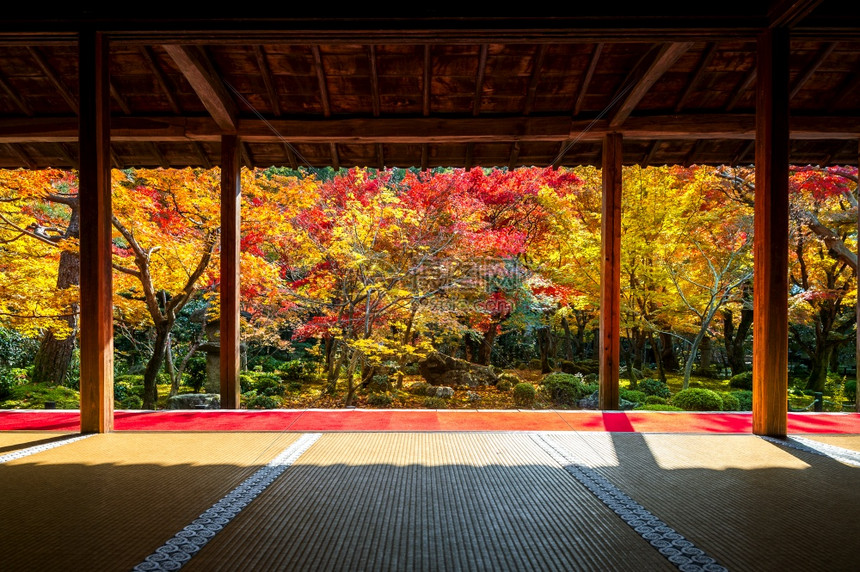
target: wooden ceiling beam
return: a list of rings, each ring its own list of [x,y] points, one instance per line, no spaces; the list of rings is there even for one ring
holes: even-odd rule
[[[467,143],[466,146],[464,165],[465,170],[469,170],[472,168],[474,161],[474,143]]]
[[[374,117],[378,117],[381,112],[381,107],[376,57],[375,46],[371,45],[368,48],[368,53],[370,80],[372,107],[372,113]]]
[[[518,161],[521,148],[519,140],[512,144],[508,164],[508,169],[515,169]]]
[[[779,0],[772,3],[768,13],[768,24],[770,28],[792,28],[796,26],[805,18],[820,4],[822,0]]]
[[[612,130],[607,120],[572,120],[566,116],[542,116],[487,118],[360,118],[329,120],[241,119],[236,132],[249,143],[284,143],[279,133],[289,133],[291,143],[383,143],[387,144],[424,143],[562,142],[577,138],[584,141],[598,141]],[[629,118],[620,131],[628,140],[754,139],[755,114],[690,114],[686,115],[665,115]],[[222,132],[212,119],[203,117],[120,117],[112,119],[112,140],[116,142],[152,141],[163,142],[218,142]],[[0,119],[0,143],[77,142],[77,117],[59,118],[22,118]],[[860,139],[860,116],[792,116],[790,120],[791,138],[802,140]]]
[[[10,153],[16,157],[29,169],[37,169],[37,164],[33,160],[20,146],[15,144],[8,143],[4,145],[9,149]]]
[[[132,113],[127,103],[118,91],[113,81],[109,81],[109,86],[111,97],[115,100],[122,111],[126,115],[131,115]]]
[[[730,162],[730,166],[736,166],[747,156],[752,152],[755,144],[755,140],[752,140],[747,142],[743,143],[737,154],[734,156]]]
[[[278,118],[281,114],[279,99],[274,84],[270,67],[268,64],[263,46],[257,45],[253,48],[258,67],[267,92],[274,116]]]
[[[476,74],[476,85],[472,112],[473,116],[478,116],[480,113],[481,101],[483,93],[483,84],[486,70],[486,66],[488,54],[488,44],[482,44],[480,48]]]
[[[77,100],[67,86],[63,83],[58,74],[45,58],[41,52],[37,47],[28,47],[27,49],[30,55],[51,83],[57,90],[73,112],[79,114],[79,105]]]
[[[171,109],[175,114],[180,115],[182,110],[178,103],[168,79],[155,60],[155,56],[151,48],[147,46],[140,46],[140,53],[156,80],[163,93],[166,98]]]
[[[696,158],[701,152],[708,140],[700,139],[695,142],[690,151],[685,157],[684,162],[684,166],[688,167],[695,163]]]
[[[58,143],[55,144],[60,155],[70,164],[73,169],[79,169],[79,161],[66,143]]]
[[[658,149],[660,144],[660,140],[656,139],[651,142],[651,143],[640,164],[642,167],[646,167],[650,165]]]
[[[603,43],[597,43],[592,52],[589,65],[581,83],[579,89],[574,105],[572,116],[577,117],[581,111],[583,103],[591,81],[597,66],[603,47]]]
[[[149,142],[148,145],[152,154],[155,158],[157,163],[164,169],[170,168],[170,162],[168,161],[155,142]]]
[[[230,133],[236,133],[238,110],[235,102],[229,93],[217,70],[201,47],[193,46],[172,45],[168,44],[163,46],[200,99],[204,106],[223,132]]]
[[[32,110],[20,96],[16,90],[10,85],[4,76],[0,73],[0,89],[2,89],[12,101],[15,105],[24,115],[33,116],[34,114]]]
[[[246,142],[239,140],[240,161],[241,163],[240,167],[243,165],[251,169],[254,167],[253,157],[248,146]]]
[[[331,116],[331,111],[326,79],[321,57],[320,49],[318,45],[314,45],[312,51],[316,75],[317,77],[320,94],[323,116],[327,118]]]
[[[336,143],[331,142],[330,144],[329,142],[332,166],[335,170],[340,170],[340,161]]]
[[[653,60],[649,62],[643,71],[634,70],[631,79],[634,83],[621,104],[616,110],[610,119],[610,127],[615,128],[620,127],[635,109],[651,88],[677,61],[680,57],[692,47],[693,43],[688,42],[667,43],[659,48]]]
[[[828,113],[833,112],[840,103],[850,95],[856,92],[860,87],[860,68],[855,68],[852,73],[848,75],[836,89],[833,98],[828,105],[827,108]]]
[[[798,74],[791,84],[789,90],[789,101],[795,96],[821,65],[830,55],[836,47],[836,42],[831,42],[824,45],[809,64]]]
[[[383,170],[385,166],[384,160],[383,145],[381,144],[376,144],[377,166],[379,170]]]
[[[690,81],[687,85],[674,110],[678,114],[684,107],[689,97],[698,85],[703,75],[705,70],[713,58],[716,48],[716,44],[712,43],[708,43]]]
[[[197,141],[193,142],[193,147],[196,153],[200,159],[202,165],[207,169],[212,168],[212,164],[201,143]]]
[[[424,47],[423,81],[422,110],[423,116],[429,116],[431,111],[431,84],[432,78],[431,47],[429,44]]]
[[[733,111],[740,100],[743,96],[745,91],[751,88],[755,81],[757,72],[757,71],[754,65],[753,67],[736,87],[732,94],[728,103],[725,109],[726,113]]]
[[[538,46],[534,61],[532,72],[529,79],[523,111],[523,115],[528,116],[532,111],[537,92],[537,88],[540,77],[540,73],[545,56],[547,47],[544,43]]]
[[[428,167],[429,155],[429,145],[425,143],[422,146],[421,150],[421,154],[420,167],[422,171],[426,171]]]
[[[291,169],[296,170],[298,169],[298,162],[295,154],[290,146],[285,142],[283,145],[287,159],[288,164],[289,164]]]

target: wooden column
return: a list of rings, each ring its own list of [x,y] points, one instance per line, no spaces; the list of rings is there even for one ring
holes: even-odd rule
[[[602,168],[601,271],[600,334],[599,367],[599,408],[605,410],[614,410],[619,408],[620,318],[621,217],[622,165],[622,136],[618,133],[611,133],[605,136],[603,143]]]
[[[753,384],[753,430],[754,434],[784,437],[787,429],[788,277],[788,187],[789,111],[788,104],[789,64],[789,37],[786,29],[770,29],[759,35],[757,48],[755,174],[754,273]]]
[[[234,135],[222,135],[221,140],[222,155],[221,174],[221,207],[220,310],[220,392],[222,409],[238,409],[240,392],[239,370],[240,366],[240,338],[239,297],[240,273],[239,255],[240,227],[240,146],[238,137]]]
[[[80,365],[81,433],[108,432],[113,429],[113,352],[111,228],[110,145],[110,100],[108,62],[108,42],[101,33],[88,31],[81,33],[79,40],[79,89],[80,109],[79,126],[80,168],[79,173],[80,243]]]

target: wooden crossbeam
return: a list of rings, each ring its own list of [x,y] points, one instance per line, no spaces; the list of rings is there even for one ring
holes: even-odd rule
[[[140,53],[156,80],[171,109],[175,114],[180,115],[182,111],[174,94],[168,79],[155,60],[155,56],[151,49],[147,46],[140,46]]]
[[[55,143],[56,146],[59,153],[73,168],[78,169],[79,167],[79,163],[77,159],[73,154],[71,150],[66,143]]]
[[[340,169],[340,161],[336,143],[331,142],[333,143],[329,143],[331,156],[332,166],[336,171]]]
[[[727,112],[732,112],[740,100],[743,96],[745,91],[750,88],[756,79],[757,70],[754,66],[736,87],[731,96],[725,110]]]
[[[716,50],[716,44],[712,43],[708,43],[706,48],[702,56],[697,65],[692,77],[678,101],[674,109],[675,113],[679,113],[684,107],[688,99],[700,82],[705,70],[712,60]]]
[[[647,64],[647,68],[642,71],[634,70],[633,75],[635,83],[610,119],[610,128],[619,128],[631,114],[650,89],[677,61],[680,57],[692,47],[693,43],[687,42],[668,43],[660,47],[653,60]]]
[[[323,115],[327,118],[331,116],[331,111],[326,79],[322,61],[320,49],[318,45],[314,45],[312,48],[315,70],[317,77]]]
[[[372,107],[372,113],[374,117],[378,117],[380,115],[381,109],[378,76],[376,55],[375,46],[371,45],[368,48],[368,55],[370,74],[370,80]]]
[[[810,62],[804,68],[793,81],[789,90],[789,100],[793,99],[795,96],[821,65],[830,55],[836,47],[836,42],[831,42],[824,45]]]
[[[79,114],[79,106],[76,98],[60,78],[58,74],[45,58],[41,52],[37,47],[28,47],[27,49],[30,55],[46,76],[50,82],[57,90],[73,112]]]
[[[117,103],[121,110],[125,115],[131,115],[131,110],[127,103],[121,95],[112,80],[110,83],[110,93],[112,97]]]
[[[796,26],[816,8],[820,4],[822,0],[779,0],[772,3],[768,13],[768,24],[770,28],[791,28]]]
[[[384,161],[383,146],[382,144],[376,144],[376,152],[378,169],[383,170],[385,165]]]
[[[834,91],[833,99],[830,101],[827,107],[828,113],[833,112],[839,104],[849,96],[857,91],[860,87],[860,67],[857,67],[848,75]]]
[[[18,93],[8,82],[4,76],[0,73],[0,89],[2,89],[12,101],[15,105],[24,115],[30,116],[34,115],[32,110]]]
[[[35,169],[37,165],[32,159],[20,146],[15,144],[8,143],[4,145],[9,149],[10,153],[18,158],[27,168],[31,169]]]
[[[478,116],[480,113],[481,101],[483,93],[483,84],[486,71],[486,66],[488,54],[488,46],[484,43],[480,48],[476,76],[476,85],[473,103],[473,116]]]
[[[429,145],[425,144],[422,145],[421,154],[420,167],[422,171],[426,171],[428,167],[429,155]]]
[[[431,55],[431,47],[429,44],[424,47],[423,81],[422,87],[423,91],[422,98],[422,113],[425,117],[430,115],[431,107],[431,76],[432,72]]]
[[[281,113],[278,95],[274,85],[270,67],[267,61],[265,52],[263,46],[257,45],[253,48],[258,67],[267,92],[274,116],[279,117]]]
[[[201,163],[205,168],[210,169],[212,166],[211,162],[201,143],[197,142],[193,142],[193,147],[196,153],[200,159]]]
[[[742,161],[744,157],[748,156],[753,149],[756,141],[749,141],[744,143],[743,143],[740,149],[730,162],[731,166],[736,166]]]
[[[597,66],[603,47],[603,43],[596,43],[591,55],[590,62],[579,88],[575,101],[572,114],[573,117],[577,117],[580,112],[591,81]]]
[[[517,141],[512,144],[508,164],[509,169],[513,169],[516,168],[519,157],[520,149],[520,143]]]
[[[466,150],[464,164],[464,169],[469,170],[473,167],[473,162],[474,144],[472,143],[466,143]]]
[[[287,159],[287,161],[292,169],[294,170],[298,169],[298,162],[295,154],[291,148],[288,144],[284,143],[283,145]]]
[[[650,165],[658,149],[660,144],[660,140],[654,139],[656,140],[652,141],[640,164],[641,166],[646,167]]]
[[[546,45],[542,44],[537,47],[537,52],[534,58],[534,62],[527,89],[523,111],[523,115],[528,116],[532,111],[537,92],[537,88],[540,77],[540,73],[547,49]]]
[[[150,142],[148,145],[152,154],[155,158],[157,163],[165,169],[171,167],[169,162],[159,148],[156,143]]]
[[[238,111],[235,102],[222,81],[218,72],[201,47],[168,44],[163,46],[200,99],[206,109],[218,125],[224,132],[232,133],[236,132]]]
[[[684,160],[684,166],[687,167],[691,166],[695,161],[696,157],[700,154],[707,142],[706,140],[700,139],[695,142],[690,151],[686,156]]]

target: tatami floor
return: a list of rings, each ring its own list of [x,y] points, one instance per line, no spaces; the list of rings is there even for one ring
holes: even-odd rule
[[[779,442],[744,434],[666,434],[593,432],[119,432],[88,436],[37,431],[0,431],[0,571],[263,570],[751,570],[858,570],[857,550],[860,545],[860,435],[803,435]]]

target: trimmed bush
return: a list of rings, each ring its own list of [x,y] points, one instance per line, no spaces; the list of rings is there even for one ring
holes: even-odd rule
[[[656,395],[649,395],[646,397],[645,404],[648,405],[660,404],[664,405],[667,404],[667,399]]]
[[[856,380],[850,380],[845,383],[844,388],[844,396],[846,400],[850,400],[852,401],[856,399],[856,394],[857,384]]]
[[[668,385],[666,383],[654,378],[646,378],[637,383],[637,390],[644,392],[648,396],[656,396],[668,399],[671,395]]]
[[[283,396],[286,392],[286,388],[278,375],[272,373],[258,372],[250,372],[249,376],[251,380],[250,388],[256,391],[258,396]]]
[[[424,399],[422,404],[424,408],[433,409],[443,409],[447,408],[447,403],[445,399],[438,397],[428,397]]]
[[[740,403],[737,397],[736,397],[730,393],[719,393],[723,403],[722,411],[740,411]]]
[[[143,402],[142,398],[136,395],[131,395],[120,401],[119,405],[121,409],[130,410],[140,410],[143,406]]]
[[[372,392],[388,392],[391,388],[391,386],[388,375],[380,374],[382,375],[374,375],[371,380],[368,384],[368,389]]]
[[[664,404],[646,404],[636,408],[636,410],[662,411],[684,411],[684,409],[672,405]]]
[[[392,398],[388,395],[383,393],[374,393],[368,396],[367,400],[367,404],[375,407],[386,407],[390,406],[392,402]]]
[[[562,373],[552,373],[544,377],[541,384],[543,391],[551,402],[557,405],[568,406],[575,406],[578,400],[588,395],[586,387],[582,380],[582,376]]]
[[[506,392],[510,390],[521,381],[519,377],[514,374],[508,373],[503,373],[498,376],[498,380],[496,384],[496,388],[500,391]]]
[[[416,382],[409,386],[407,389],[408,392],[413,395],[426,395],[428,389],[432,386],[425,382]]]
[[[722,411],[722,400],[719,395],[714,391],[702,388],[690,388],[679,392],[672,398],[671,404],[684,410],[689,411]]]
[[[620,391],[620,398],[621,398],[630,402],[639,403],[645,403],[647,396],[643,391],[624,389]]]
[[[303,386],[301,382],[297,381],[292,381],[287,384],[286,390],[291,393],[297,393],[301,391]]]
[[[279,407],[280,401],[275,397],[267,395],[256,395],[248,401],[246,405],[248,409],[274,409]]]
[[[281,380],[288,382],[292,381],[305,382],[312,381],[314,377],[314,364],[300,360],[293,360],[280,364],[279,373]]]
[[[752,411],[752,390],[740,390],[731,392],[731,395],[737,399],[738,403],[738,411]]]
[[[521,407],[530,407],[534,404],[536,393],[535,387],[529,383],[522,382],[513,387],[513,397],[515,404]]]
[[[534,370],[541,370],[542,368],[541,360],[539,359],[533,359],[529,361],[527,365],[527,369]]]
[[[730,387],[737,389],[746,390],[752,390],[752,380],[753,376],[751,371],[749,372],[743,372],[732,377],[729,383]]]
[[[121,379],[119,380],[115,380],[114,385],[114,398],[115,402],[121,402],[127,398],[136,394],[134,385],[129,379]],[[136,376],[128,376],[131,377],[138,377]]]

